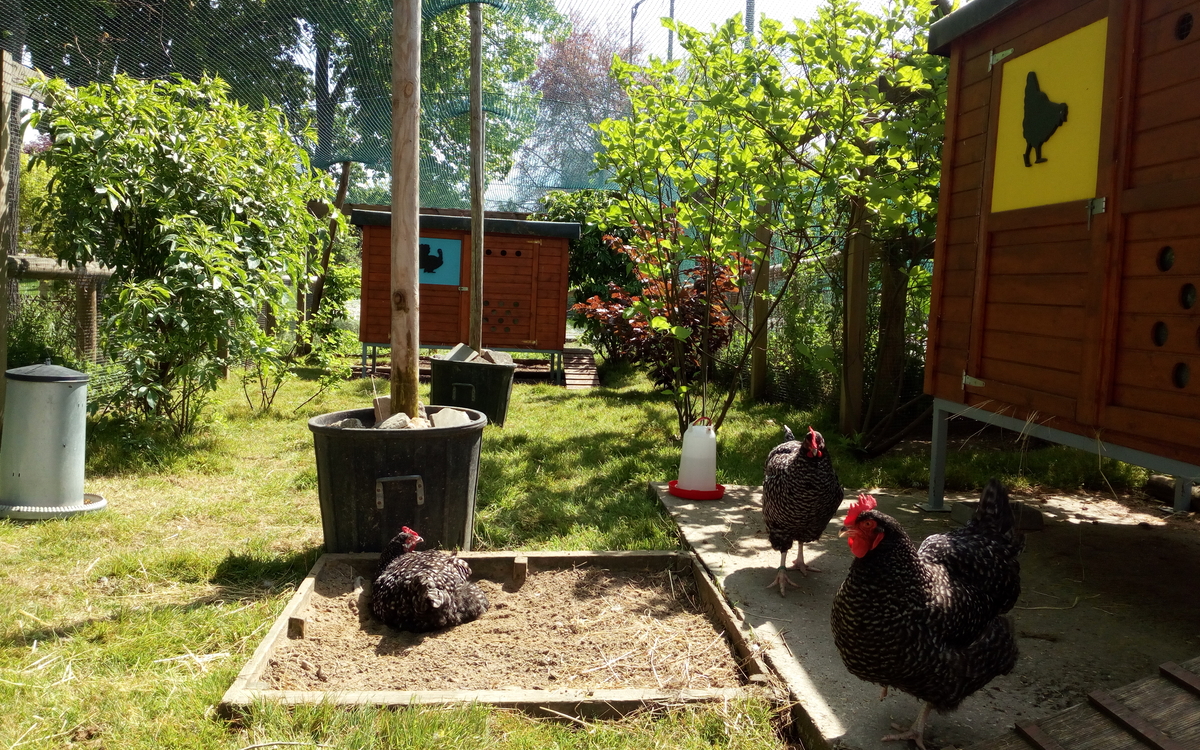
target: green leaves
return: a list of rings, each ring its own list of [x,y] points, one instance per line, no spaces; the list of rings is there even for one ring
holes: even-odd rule
[[[180,433],[191,430],[228,357],[254,358],[259,312],[269,311],[285,330],[294,305],[288,305],[284,277],[301,278],[309,250],[328,235],[328,223],[308,211],[309,200],[328,201],[333,193],[328,178],[310,171],[306,153],[291,140],[280,112],[269,108],[254,112],[227,99],[227,86],[219,80],[141,81],[118,75],[111,84],[69,88],[61,80],[44,83],[53,106],[34,114],[35,125],[49,133],[53,145],[34,160],[51,168],[56,177],[34,210],[58,257],[74,265],[93,261],[112,267],[118,295],[109,295],[106,349],[113,360],[123,363],[130,385],[116,406],[169,422]]]

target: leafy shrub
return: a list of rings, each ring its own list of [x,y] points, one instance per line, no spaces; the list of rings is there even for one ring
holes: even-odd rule
[[[42,363],[49,359],[52,363],[81,370],[82,364],[76,354],[76,331],[74,298],[69,289],[55,289],[47,296],[24,295],[14,313],[10,318],[8,330],[8,367],[13,368]],[[60,282],[55,287],[66,286]]]

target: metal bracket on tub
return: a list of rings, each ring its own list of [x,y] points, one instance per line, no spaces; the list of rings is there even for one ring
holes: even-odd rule
[[[381,478],[377,479],[375,492],[377,509],[384,509],[384,486],[384,482],[409,481],[415,480],[416,485],[417,505],[423,505],[425,500],[423,478],[419,475],[414,474]]]

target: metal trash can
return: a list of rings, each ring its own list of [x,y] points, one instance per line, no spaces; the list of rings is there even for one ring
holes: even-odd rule
[[[461,426],[414,429],[374,429],[374,410],[369,408],[329,413],[308,420],[314,439],[319,498],[326,553],[377,552],[405,525],[414,529],[425,539],[427,547],[471,549],[479,459],[486,417],[480,412],[464,409],[471,421]],[[347,418],[358,418],[365,428],[341,428],[328,426]],[[431,414],[444,407],[431,405],[425,408]]]
[[[12,369],[5,372],[7,391],[3,436],[0,446],[0,517],[22,520],[40,520],[63,517],[103,509],[107,503],[100,496],[84,494],[84,473],[88,375],[65,367],[43,364]]]
[[[516,365],[496,364],[481,360],[465,362],[434,357],[430,360],[431,372],[430,403],[474,409],[484,413],[492,423],[503,427],[511,395]]]

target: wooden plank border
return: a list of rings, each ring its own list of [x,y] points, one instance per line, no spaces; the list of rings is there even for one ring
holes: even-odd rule
[[[378,560],[378,553],[325,554],[320,557],[221,700],[217,710],[226,718],[238,715],[257,702],[274,702],[286,705],[326,703],[349,706],[364,705],[390,706],[483,704],[519,710],[539,717],[617,718],[649,706],[699,702],[720,702],[741,698],[770,682],[770,673],[739,624],[738,620],[695,553],[680,551],[564,552],[461,552],[477,577],[507,581],[522,564],[532,571],[591,566],[617,571],[642,570],[668,570],[693,575],[704,610],[724,629],[736,660],[747,678],[747,687],[688,690],[619,689],[593,690],[307,691],[270,690],[262,680],[272,654],[288,636],[289,619],[301,617],[324,566],[341,561],[356,567],[371,567]]]

